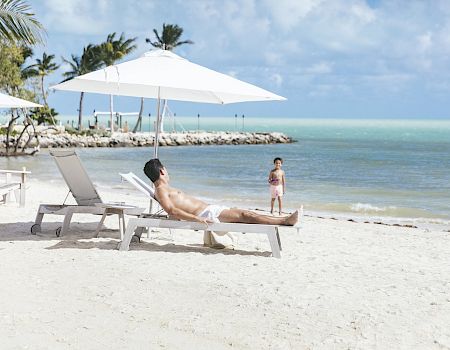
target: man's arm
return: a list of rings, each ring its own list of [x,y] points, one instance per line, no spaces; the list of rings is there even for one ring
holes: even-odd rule
[[[174,217],[180,220],[193,221],[199,222],[207,224],[207,220],[204,218],[196,216],[181,209],[176,207],[168,194],[164,192],[158,192],[158,201],[161,206],[169,215]]]
[[[285,174],[283,170],[282,177],[283,193],[284,193],[286,192],[285,187],[286,189]]]

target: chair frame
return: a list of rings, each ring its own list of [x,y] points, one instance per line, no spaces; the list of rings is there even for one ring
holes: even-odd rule
[[[277,258],[281,258],[281,242],[278,225],[253,224],[233,223],[210,223],[206,229],[204,224],[195,222],[175,220],[159,217],[157,218],[147,217],[155,214],[142,214],[137,218],[130,218],[127,225],[123,239],[118,248],[121,251],[128,251],[133,236],[140,238],[144,228],[166,228],[170,230],[175,229],[182,229],[206,231],[218,231],[248,233],[255,233],[267,235],[270,245],[273,257]],[[146,183],[131,172],[127,174],[120,174],[124,179],[128,181],[141,191],[149,196],[153,200],[157,202],[154,196],[154,190]]]
[[[65,181],[69,188],[69,194],[71,192],[77,203],[76,205],[58,204],[41,204],[38,209],[34,225],[31,228],[31,233],[34,234],[41,232],[42,221],[45,214],[64,215],[63,226],[56,229],[56,235],[59,237],[65,234],[69,231],[71,221],[73,214],[84,213],[99,215],[103,215],[106,208],[101,198],[98,194],[83,165],[76,152],[72,150],[65,150],[61,151],[51,151],[50,154],[56,159],[56,157],[64,157],[73,156],[78,159],[80,167],[80,175],[84,176],[84,180],[92,186],[93,194],[92,198],[77,198],[70,187],[69,182],[64,170],[56,160],[56,163]],[[140,215],[144,209],[141,208],[124,209],[124,213],[130,215]]]
[[[138,217],[140,218],[130,218],[126,228],[123,241],[119,245],[119,251],[128,251],[133,235],[134,237],[136,229],[145,227],[156,228],[179,229],[214,231],[219,231],[249,233],[255,233],[267,235],[270,245],[273,257],[277,258],[281,258],[281,250],[282,250],[279,232],[279,226],[275,225],[252,224],[232,223],[219,223],[209,224],[206,230],[204,224],[196,222],[172,220],[170,219],[161,219]]]
[[[26,184],[26,175],[32,173],[24,168],[22,170],[0,170],[0,174],[6,174],[6,182],[1,184],[0,185],[0,196],[3,196],[2,201],[6,203],[8,198],[13,191],[14,195],[17,203],[18,201],[21,208],[25,206]],[[20,182],[12,181],[12,175],[20,175]]]

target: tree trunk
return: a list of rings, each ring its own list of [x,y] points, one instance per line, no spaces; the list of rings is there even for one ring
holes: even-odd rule
[[[42,75],[41,78],[41,90],[43,98],[44,104],[46,107],[47,105],[48,109],[49,113],[51,119],[54,126],[56,126],[56,122],[52,114],[50,107],[48,107],[48,105],[48,104],[45,92],[44,83],[44,75]]]
[[[144,107],[144,98],[141,98],[140,110],[139,112],[138,119],[134,128],[132,132],[135,133],[137,132],[138,126],[141,131],[142,123],[142,118]]]
[[[45,93],[44,84],[44,77],[42,74],[41,79],[41,90],[43,98],[44,104],[45,105],[47,106],[48,105]]]
[[[80,97],[79,108],[78,125],[78,130],[81,131],[82,129],[82,120],[83,104],[84,92],[81,92]]]
[[[113,110],[113,95],[110,95],[110,125],[111,133],[115,132],[114,131],[114,127]]]
[[[9,153],[10,145],[9,147],[11,133],[12,131],[14,122],[18,119],[19,119],[19,115],[14,116],[14,110],[11,110],[11,119],[8,124],[7,132],[6,136],[6,140],[5,151],[7,156]]]

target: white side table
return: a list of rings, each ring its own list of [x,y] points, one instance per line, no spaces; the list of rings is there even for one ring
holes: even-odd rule
[[[146,209],[119,203],[100,203],[96,206],[104,207],[105,209],[101,219],[98,225],[95,234],[97,238],[105,220],[108,215],[117,214],[119,219],[119,225],[120,237],[121,241],[123,240],[125,228],[125,214],[139,216]]]

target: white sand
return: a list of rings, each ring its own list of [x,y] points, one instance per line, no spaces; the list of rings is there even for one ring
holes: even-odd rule
[[[202,233],[190,231],[176,231],[172,237],[165,231],[153,233],[139,245],[133,244],[129,253],[115,250],[118,235],[116,218],[108,218],[101,239],[92,239],[99,217],[87,215],[74,216],[74,223],[70,234],[58,239],[53,232],[63,217],[54,216],[44,217],[43,233],[35,237],[29,234],[39,202],[62,203],[66,193],[65,186],[38,183],[31,180],[26,208],[21,209],[14,203],[0,206],[0,349],[354,349],[450,349],[450,233],[307,217],[299,236],[292,227],[281,230],[283,249],[281,260],[269,257],[269,244],[262,235],[239,235],[237,250],[225,252],[202,248]],[[129,203],[146,204],[145,199],[131,189],[126,196],[116,191],[101,193],[104,200],[124,200]]]

